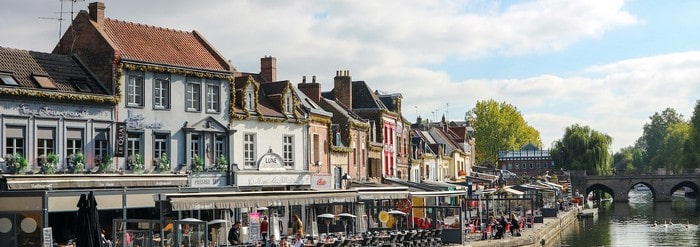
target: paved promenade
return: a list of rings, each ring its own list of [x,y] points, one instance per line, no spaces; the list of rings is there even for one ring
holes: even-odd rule
[[[558,243],[549,243],[549,240],[554,238],[561,231],[570,224],[576,221],[578,209],[575,207],[567,211],[560,211],[557,217],[551,217],[543,218],[543,223],[537,223],[533,224],[532,228],[525,228],[522,232],[522,236],[514,237],[507,233],[505,237],[501,239],[496,239],[480,240],[481,234],[479,233],[469,235],[466,242],[463,246],[471,247],[490,246],[558,246]]]

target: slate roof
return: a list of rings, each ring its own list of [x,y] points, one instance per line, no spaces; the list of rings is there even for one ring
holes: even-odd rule
[[[173,65],[188,68],[217,71],[230,71],[231,67],[221,55],[196,31],[188,32],[111,19],[105,18],[102,30],[118,52],[122,59],[139,61],[149,63],[167,65]]]
[[[67,55],[54,54],[0,47],[0,74],[10,75],[14,78],[18,85],[16,86],[6,85],[0,81],[0,87],[11,88],[18,88],[80,94],[98,94],[109,95],[108,91],[100,85],[100,84],[80,62],[78,59]],[[53,82],[55,89],[42,87],[33,77],[33,75],[48,76]],[[89,90],[80,89],[78,84],[82,84],[87,86]]]
[[[388,108],[384,104],[379,98],[366,83],[365,81],[352,81],[352,90],[353,100],[352,98],[353,109],[375,109],[379,110]]]

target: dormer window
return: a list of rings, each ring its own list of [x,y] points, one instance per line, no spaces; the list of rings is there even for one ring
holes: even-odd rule
[[[45,75],[34,74],[32,77],[41,87],[41,88],[48,89],[55,89],[57,88],[53,81],[49,76]]]
[[[246,89],[245,94],[245,99],[244,106],[245,110],[250,111],[254,111],[255,107],[255,94],[254,90],[252,86],[248,86]]]
[[[285,99],[284,108],[284,112],[287,114],[292,114],[293,112],[293,99],[291,94],[286,94]]]

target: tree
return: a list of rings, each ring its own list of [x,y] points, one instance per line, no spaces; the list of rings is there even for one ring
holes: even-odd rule
[[[616,170],[624,170],[628,172],[635,172],[633,171],[639,172],[644,171],[644,167],[642,164],[642,150],[636,147],[632,146],[628,146],[621,149],[613,157],[614,166]]]
[[[467,121],[471,122],[475,128],[476,150],[476,161],[479,163],[486,161],[496,164],[499,151],[516,150],[530,142],[538,146],[542,145],[541,139],[538,131],[527,124],[522,115],[515,106],[504,102],[499,103],[492,99],[484,101],[478,101],[475,107],[466,114]]]
[[[681,172],[685,169],[684,150],[685,146],[688,141],[690,129],[690,125],[684,121],[679,123],[676,123],[669,126],[659,149],[658,149],[656,157],[653,158],[653,163],[660,164],[669,171]]]
[[[566,128],[564,136],[559,140],[555,141],[551,154],[553,159],[560,167],[573,170],[584,170],[598,174],[608,174],[610,170],[611,155],[609,150],[613,138],[606,134],[594,130],[587,126],[582,126],[575,124]]]
[[[690,129],[688,135],[688,139],[686,145],[686,149],[684,149],[684,155],[686,164],[686,168],[700,168],[700,100],[697,100],[695,106],[694,111],[689,123],[690,125]]]
[[[637,143],[644,153],[644,162],[652,169],[664,167],[663,161],[663,157],[659,157],[658,153],[661,149],[669,127],[674,124],[684,122],[682,115],[677,113],[673,108],[667,108],[660,113],[657,112],[650,117],[651,122],[644,125],[643,130],[643,135]]]

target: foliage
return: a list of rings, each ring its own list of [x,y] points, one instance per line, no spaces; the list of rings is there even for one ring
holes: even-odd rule
[[[73,172],[74,173],[78,173],[82,172],[85,168],[85,158],[83,153],[79,151],[78,152],[71,154],[68,158],[68,170]]]
[[[160,172],[164,172],[170,170],[170,161],[168,158],[167,153],[162,153],[160,157],[156,160],[157,162],[156,170]]]
[[[692,116],[689,121],[690,127],[688,135],[688,139],[684,151],[684,156],[687,168],[700,168],[700,100],[697,100]]]
[[[641,172],[645,171],[642,161],[642,150],[636,147],[632,146],[628,146],[623,148],[618,152],[614,154],[613,159],[615,170],[624,170],[630,172]]]
[[[541,148],[542,144],[539,132],[534,127],[529,126],[518,109],[513,105],[503,102],[499,103],[492,99],[485,101],[478,101],[473,109],[468,112],[466,116],[467,120],[472,123],[475,129],[476,149],[476,162],[479,163],[486,161],[496,164],[498,151],[517,150],[530,142]]]
[[[99,166],[98,171],[99,172],[105,172],[111,169],[112,163],[112,156],[110,155],[105,155],[101,157],[100,156],[96,156],[95,159],[95,163]]]
[[[195,154],[193,158],[193,170],[198,173],[203,171],[204,169],[204,162],[203,158],[198,155]]]
[[[660,113],[657,112],[648,118],[652,121],[645,124],[643,128],[643,134],[637,142],[638,147],[644,151],[643,161],[651,170],[664,167],[663,158],[659,153],[661,151],[665,137],[668,133],[667,131],[670,126],[675,124],[684,122],[683,116],[679,114],[672,108],[667,108]]]
[[[8,170],[8,172],[17,174],[26,172],[26,170],[28,166],[28,160],[22,154],[16,153],[14,154],[7,154],[4,159],[5,159],[6,166]]]
[[[44,161],[42,165],[42,171],[46,174],[54,174],[56,170],[58,162],[58,155],[52,152],[50,152],[44,157]]]
[[[145,167],[143,158],[140,154],[136,153],[127,158],[127,163],[129,167],[129,169],[133,170],[135,172],[140,172],[144,171]]]
[[[224,172],[228,170],[228,162],[226,157],[222,154],[218,157],[217,162],[217,166],[219,171]]]
[[[685,165],[683,151],[689,137],[690,125],[684,121],[679,123],[676,123],[669,126],[662,142],[657,152],[657,156],[653,159],[669,171],[680,172],[684,171]]]
[[[610,173],[610,161],[611,155],[609,150],[612,142],[612,138],[606,134],[594,130],[587,126],[582,126],[575,124],[566,128],[564,136],[561,139],[554,142],[554,146],[551,153],[553,160],[563,168],[574,170],[584,170],[602,175]]]

